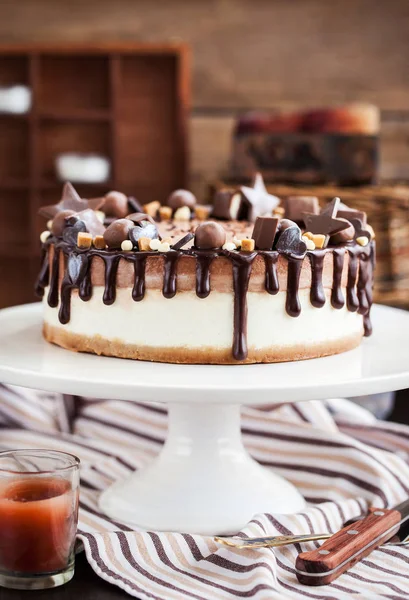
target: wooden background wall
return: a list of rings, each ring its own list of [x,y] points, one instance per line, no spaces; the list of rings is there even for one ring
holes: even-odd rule
[[[245,109],[262,108],[280,109],[301,106],[316,106],[354,101],[370,101],[380,106],[382,113],[382,174],[386,177],[409,178],[409,0],[74,0],[0,0],[0,42],[67,40],[73,41],[123,39],[147,41],[184,40],[192,46],[192,113],[190,122],[191,142],[191,180],[196,191],[203,188],[204,182],[227,170],[231,130],[236,115]]]

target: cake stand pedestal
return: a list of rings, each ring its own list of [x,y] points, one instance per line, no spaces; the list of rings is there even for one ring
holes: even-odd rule
[[[373,311],[374,335],[355,350],[336,356],[299,362],[268,365],[213,366],[209,365],[174,365],[133,361],[73,353],[48,344],[41,337],[41,306],[36,304],[0,310],[0,380],[5,383],[46,390],[100,398],[169,403],[169,430],[167,440],[159,457],[148,467],[115,484],[101,495],[100,506],[111,518],[153,530],[168,530],[207,534],[225,534],[237,532],[258,512],[287,513],[303,510],[304,500],[294,486],[254,461],[243,447],[240,429],[240,404],[257,405],[323,399],[331,397],[360,395],[394,390],[409,387],[409,313],[394,309],[376,306]]]

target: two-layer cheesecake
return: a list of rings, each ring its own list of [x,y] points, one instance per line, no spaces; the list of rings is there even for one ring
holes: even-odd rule
[[[47,340],[68,349],[112,356],[164,362],[222,364],[291,361],[333,354],[354,348],[371,332],[370,318],[375,250],[372,229],[366,222],[366,214],[345,207],[337,198],[322,209],[314,197],[293,197],[281,201],[268,193],[259,175],[252,186],[218,192],[212,209],[198,205],[190,192],[178,189],[168,200],[167,207],[155,202],[142,207],[132,198],[114,191],[101,199],[82,200],[67,183],[61,201],[40,211],[48,220],[49,229],[42,234],[43,259],[37,289],[44,298],[44,335]]]

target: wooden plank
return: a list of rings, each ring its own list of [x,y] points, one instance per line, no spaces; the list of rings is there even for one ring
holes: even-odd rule
[[[232,132],[235,120],[234,116],[218,117],[197,116],[190,119],[190,186],[199,199],[204,199],[209,181],[222,177],[228,172],[228,166],[231,150]]]
[[[405,0],[378,2],[371,0],[277,0],[269,2],[246,0],[231,1],[219,0],[190,2],[175,0],[158,4],[145,0],[93,0],[69,2],[50,2],[46,0],[21,0],[11,3],[0,3],[0,42],[24,42],[28,40],[77,42],[85,40],[97,43],[117,39],[127,42],[131,40],[165,42],[185,41],[192,45],[194,62],[193,81],[194,107],[264,107],[337,104],[352,101],[372,101],[385,109],[399,110],[409,106],[409,87],[407,75],[407,59],[409,48],[409,3]]]

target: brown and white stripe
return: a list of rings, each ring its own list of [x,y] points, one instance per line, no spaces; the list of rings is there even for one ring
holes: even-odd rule
[[[209,537],[185,534],[137,531],[108,519],[98,511],[98,495],[111,483],[142,467],[158,454],[166,436],[167,414],[163,406],[67,397],[2,386],[0,390],[0,449],[37,447],[63,449],[78,455],[82,461],[82,485],[80,519],[78,537],[83,543],[88,560],[97,574],[137,598],[145,600],[222,600],[234,598],[250,598],[258,600],[299,599],[347,599],[357,597],[373,600],[378,598],[409,599],[409,548],[389,546],[378,549],[331,585],[320,588],[309,588],[298,583],[294,569],[297,552],[314,547],[317,542],[272,549],[238,551],[219,546]],[[244,409],[242,419],[243,436],[250,453],[262,464],[277,471],[295,484],[311,504],[304,512],[294,515],[258,514],[239,534],[244,536],[336,531],[345,521],[366,511],[368,505],[391,506],[409,496],[409,427],[369,419],[364,424],[339,411],[335,415],[321,403],[307,402],[303,404]]]

